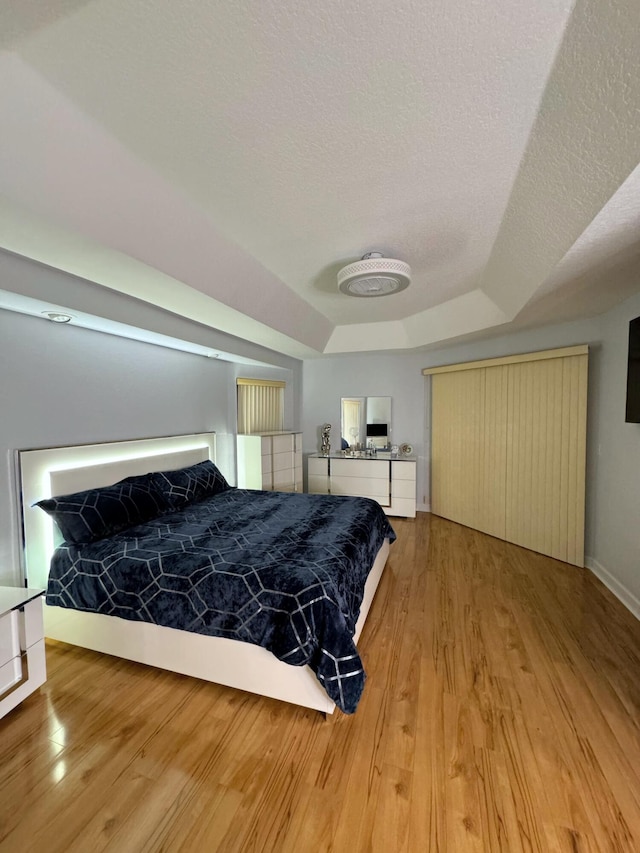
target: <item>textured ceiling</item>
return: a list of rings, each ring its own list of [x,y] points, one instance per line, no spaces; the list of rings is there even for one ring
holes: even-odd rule
[[[0,246],[290,354],[417,348],[513,323],[546,322],[600,312],[640,286],[636,165],[640,162],[640,53],[636,50],[640,5],[634,0],[610,4],[595,0],[543,0],[535,4],[513,4],[510,0],[423,2],[250,0],[236,3],[156,0],[57,0],[44,4],[33,1],[0,7],[0,118],[3,128],[0,168]],[[336,292],[337,269],[374,249],[409,262],[413,272],[412,286],[395,297],[353,300]]]

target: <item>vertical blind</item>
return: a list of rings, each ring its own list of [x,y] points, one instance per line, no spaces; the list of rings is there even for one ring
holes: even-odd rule
[[[427,369],[422,372],[432,376],[432,511],[436,514],[578,566],[584,565],[584,520],[588,349],[586,345]]]
[[[237,398],[238,432],[243,434],[284,430],[284,390],[286,385],[285,381],[278,381],[237,378]]]

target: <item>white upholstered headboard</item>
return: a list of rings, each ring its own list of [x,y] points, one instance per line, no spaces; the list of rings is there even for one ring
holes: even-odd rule
[[[18,479],[20,490],[23,543],[23,570],[29,587],[46,588],[50,560],[55,546],[56,528],[51,518],[32,504],[44,498],[112,484],[125,477],[156,471],[176,469],[208,459],[215,461],[215,433],[201,433],[168,437],[21,451],[17,451]]]

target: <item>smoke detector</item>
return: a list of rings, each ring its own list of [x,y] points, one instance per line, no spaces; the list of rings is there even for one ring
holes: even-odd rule
[[[346,266],[339,271],[337,277],[338,287],[341,292],[347,295],[357,297],[375,297],[388,295],[402,291],[409,285],[411,270],[408,264],[399,260],[386,258],[380,252],[371,252],[364,255],[361,260]]]

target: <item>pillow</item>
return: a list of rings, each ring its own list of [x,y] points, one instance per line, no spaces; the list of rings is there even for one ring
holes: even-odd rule
[[[207,460],[185,468],[160,472],[153,475],[156,487],[162,494],[163,499],[167,501],[172,508],[177,509],[229,489],[229,484],[213,462]]]
[[[170,508],[158,491],[152,474],[126,478],[114,485],[41,500],[35,504],[51,516],[58,526],[66,543],[83,544],[98,540],[161,515]]]
[[[158,485],[155,478],[155,471],[141,475],[136,475],[128,477],[118,482],[116,485],[125,484],[130,484],[135,487],[136,494],[140,494],[141,491],[148,492],[150,499],[158,506],[158,512],[153,514],[155,515],[168,511],[172,508],[166,497]]]

